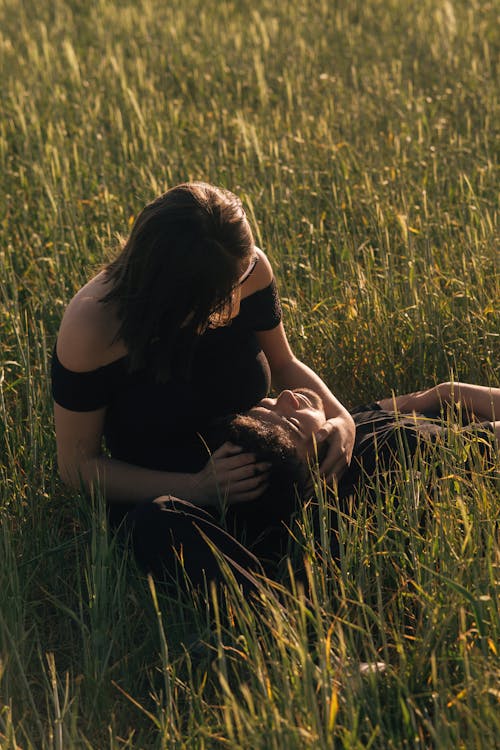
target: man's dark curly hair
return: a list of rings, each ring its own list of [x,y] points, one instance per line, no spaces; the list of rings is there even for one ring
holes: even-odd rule
[[[217,420],[211,442],[215,447],[218,439],[218,445],[228,441],[240,446],[246,451],[254,453],[258,462],[270,462],[272,466],[270,474],[269,488],[274,496],[289,492],[292,487],[302,488],[306,484],[307,468],[304,461],[300,459],[295,446],[287,430],[279,425],[266,423],[253,416],[241,414],[237,414]]]
[[[268,486],[262,495],[256,500],[228,506],[226,514],[226,527],[233,533],[256,554],[266,567],[265,555],[269,549],[280,550],[280,554],[285,554],[288,540],[287,529],[290,525],[298,504],[305,498],[309,474],[307,465],[299,456],[296,448],[287,430],[278,425],[265,423],[252,416],[246,415],[233,415],[218,420],[213,426],[208,442],[209,447],[214,450],[227,441],[239,446],[244,450],[255,454],[257,462],[269,462],[271,466],[268,478]]]

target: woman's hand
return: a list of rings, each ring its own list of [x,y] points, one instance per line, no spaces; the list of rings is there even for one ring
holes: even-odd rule
[[[195,476],[196,490],[196,499],[205,504],[216,505],[220,502],[226,500],[229,504],[233,504],[251,501],[259,497],[267,488],[269,472],[271,464],[267,462],[257,462],[253,453],[245,453],[239,446],[226,442],[213,452],[205,467]]]
[[[315,435],[316,442],[319,447],[323,442],[328,442],[328,449],[326,455],[322,461],[319,470],[327,479],[334,478],[338,481],[351,461],[355,437],[355,426],[352,418],[348,413],[328,420]]]

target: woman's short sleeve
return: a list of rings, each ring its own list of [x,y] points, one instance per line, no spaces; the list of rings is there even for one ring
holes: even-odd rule
[[[274,278],[271,283],[265,288],[243,299],[241,303],[241,313],[244,318],[250,325],[253,330],[258,331],[270,330],[276,327],[280,322],[282,318],[282,310],[277,287]]]
[[[123,361],[119,360],[110,364],[92,371],[82,372],[75,372],[67,369],[60,361],[54,348],[51,367],[52,393],[55,402],[68,410],[82,412],[93,411],[104,407],[111,401],[113,393],[124,367]]]

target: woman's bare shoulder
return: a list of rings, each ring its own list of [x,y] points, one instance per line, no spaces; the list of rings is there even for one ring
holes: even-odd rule
[[[57,341],[57,354],[60,361],[66,368],[76,372],[92,371],[126,355],[126,350],[122,342],[116,340],[119,322],[111,307],[102,303],[102,299],[108,290],[104,275],[100,273],[79,290],[67,306],[61,324]]]
[[[273,271],[269,260],[263,251],[259,248],[255,247],[255,253],[258,259],[255,269],[243,286],[242,291],[242,296],[243,298],[263,289],[265,289],[271,282],[273,278]]]

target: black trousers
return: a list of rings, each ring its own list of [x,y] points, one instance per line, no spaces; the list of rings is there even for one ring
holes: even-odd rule
[[[246,593],[257,589],[256,575],[274,576],[280,560],[287,551],[289,536],[288,530],[295,510],[295,497],[272,502],[267,497],[239,505],[228,507],[223,522],[215,510],[201,508],[178,498],[149,500],[139,503],[130,510],[130,504],[109,504],[108,513],[111,527],[128,537],[138,563],[157,580],[177,588],[202,588],[212,581],[219,584],[226,580],[226,568]]]
[[[443,424],[440,412],[414,415],[397,414],[383,409],[375,403],[350,410],[357,428],[351,464],[339,482],[338,492],[341,499],[355,494],[363,479],[375,477],[378,471],[390,472],[400,466],[403,459],[410,460],[419,452],[424,453],[438,443],[448,445],[449,439],[447,422]],[[489,422],[470,421],[465,413],[453,412],[453,422],[464,435],[476,438],[477,448],[489,466],[495,465],[496,453],[494,431]]]

